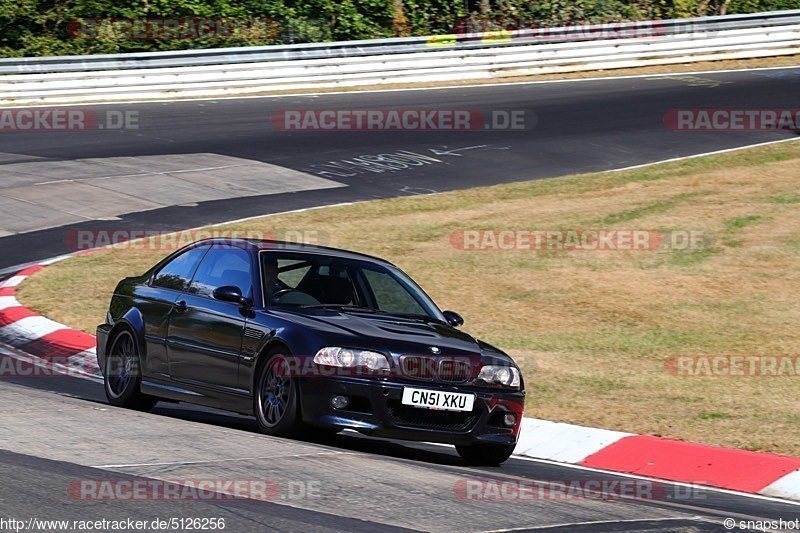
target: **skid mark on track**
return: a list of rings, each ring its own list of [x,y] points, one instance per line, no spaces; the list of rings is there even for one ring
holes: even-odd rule
[[[690,87],[694,87],[715,88],[720,86],[720,85],[733,83],[734,82],[720,80],[698,76],[690,75],[682,75],[678,76],[654,77],[645,78],[650,81],[672,80],[680,82]]]

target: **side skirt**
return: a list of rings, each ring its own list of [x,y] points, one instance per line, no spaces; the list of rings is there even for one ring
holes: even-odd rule
[[[172,381],[164,381],[151,378],[142,380],[141,391],[145,394],[164,399],[189,403],[230,411],[249,416],[253,416],[253,401],[250,395],[185,384]]]

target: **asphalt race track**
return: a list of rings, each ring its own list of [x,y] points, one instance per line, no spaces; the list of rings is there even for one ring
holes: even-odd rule
[[[771,70],[414,91],[97,106],[87,108],[100,117],[109,112],[138,112],[138,129],[78,131],[0,131],[0,223],[1,269],[71,251],[64,238],[74,228],[179,229],[274,212],[333,203],[446,190],[632,166],[665,159],[794,137],[795,131],[673,131],[665,126],[664,115],[675,109],[709,108],[732,109],[793,108],[800,83],[800,69]],[[524,128],[512,130],[374,132],[312,131],[282,131],[271,124],[273,112],[307,110],[437,109],[479,110],[487,118],[494,112],[524,112]],[[227,188],[239,188],[247,174],[265,169],[243,167],[246,163],[271,165],[265,170],[303,173],[303,185],[288,193],[283,183],[245,188],[249,196],[196,202],[215,196],[210,188],[223,170],[203,172],[208,168],[232,167],[244,169],[231,177],[231,168],[224,169]],[[366,157],[410,152],[439,160],[398,170],[330,167],[334,163]],[[191,193],[175,196],[177,206],[158,207],[165,170],[177,169],[192,180],[183,184]],[[110,177],[125,175],[127,181],[108,185]]]
[[[346,431],[330,442],[313,443],[258,436],[253,420],[205,408],[161,403],[148,415],[113,409],[114,424],[98,422],[90,417],[105,409],[102,384],[71,378],[17,378],[0,381],[0,427],[13,418],[36,413],[36,417],[20,431],[0,439],[0,469],[4,482],[0,488],[0,502],[17,517],[60,518],[108,518],[135,516],[150,519],[172,515],[230,517],[231,531],[260,531],[260,526],[282,530],[308,527],[312,530],[389,530],[397,526],[411,529],[477,531],[540,528],[546,531],[720,531],[720,518],[794,519],[800,517],[797,505],[698,488],[689,489],[668,483],[655,483],[652,500],[623,501],[618,498],[592,499],[493,501],[462,501],[455,488],[466,479],[516,483],[632,482],[629,477],[572,468],[539,461],[513,458],[499,468],[466,468],[450,447],[377,440]],[[181,502],[177,510],[170,509],[167,502],[115,502],[102,506],[69,498],[64,487],[74,479],[121,479],[119,474],[152,479],[266,478],[316,480],[322,489],[322,500],[291,502],[292,510],[271,502],[216,502],[213,509],[195,501]],[[181,441],[180,449],[189,449],[218,431],[226,431],[224,457],[168,460],[176,454],[170,440]],[[71,426],[67,447],[47,440],[49,425]],[[259,448],[246,441],[242,457],[231,458],[239,439],[261,438]],[[346,455],[350,463],[312,459],[313,452],[324,456],[333,453]],[[146,443],[166,462],[140,460],[147,456]],[[370,498],[379,496],[381,513],[364,512],[374,505]],[[103,431],[105,448],[93,443],[98,430]],[[202,464],[206,468],[185,473],[180,469]],[[310,458],[301,463],[291,453]]]
[[[668,129],[662,120],[670,110],[701,108],[740,109],[795,108],[800,84],[800,69],[771,70],[413,91],[93,106],[93,112],[138,111],[139,129],[72,132],[0,132],[0,207],[0,270],[72,251],[67,234],[78,228],[169,230],[318,205],[438,191],[615,168],[795,137],[796,131],[681,132]],[[347,431],[329,442],[301,442],[257,436],[254,420],[181,404],[160,403],[150,415],[107,408],[100,383],[69,377],[0,377],[0,450],[0,509],[19,518],[107,518],[226,517],[229,531],[299,530],[315,531],[454,530],[475,531],[531,529],[550,532],[649,531],[722,531],[721,519],[800,519],[800,505],[694,487],[687,498],[683,486],[659,483],[658,497],[642,500],[470,501],[459,498],[454,488],[465,479],[523,482],[626,481],[627,477],[515,457],[500,468],[466,468],[449,447],[376,440]],[[219,502],[82,502],[69,497],[64,487],[73,479],[156,479],[165,477],[231,476],[318,480],[321,496],[288,502],[230,500]],[[272,113],[295,109],[390,109],[476,109],[488,117],[493,111],[524,112],[527,127],[517,130],[380,132],[282,131],[270,123]],[[197,185],[197,200],[179,199],[174,206],[156,194],[122,188],[131,176],[189,181]],[[438,161],[392,170],[335,164],[364,156],[399,153],[423,155]],[[128,213],[116,195],[118,213],[95,214],[107,192],[130,196],[130,205],[157,204],[137,213]],[[63,188],[51,214],[40,188],[55,183]],[[225,168],[229,195],[214,193],[215,170]],[[254,197],[252,174],[278,176]],[[223,444],[211,451],[203,442],[212,435]],[[47,440],[61,424],[64,443]],[[30,211],[8,211],[22,202]],[[287,182],[305,185],[287,191]],[[0,357],[8,357],[9,350],[0,347]]]

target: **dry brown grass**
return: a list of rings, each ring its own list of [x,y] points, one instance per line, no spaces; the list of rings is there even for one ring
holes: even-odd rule
[[[329,238],[326,243],[387,257],[412,275],[445,308],[454,308],[466,317],[466,330],[515,354],[526,374],[529,387],[528,416],[641,433],[648,433],[728,446],[800,455],[800,443],[794,433],[800,418],[799,377],[701,378],[676,377],[665,371],[664,362],[671,355],[710,354],[800,355],[800,260],[800,192],[798,182],[800,143],[790,143],[623,172],[585,175],[416,197],[400,198],[261,218],[237,225],[236,229],[265,230],[272,228],[318,229]],[[696,253],[612,252],[468,252],[454,248],[450,240],[451,232],[467,228],[506,229],[550,229],[555,228],[702,229],[715,235],[713,247]],[[143,271],[167,252],[122,250],[102,251],[54,265],[21,286],[20,300],[54,319],[91,331],[102,319],[116,280]]]

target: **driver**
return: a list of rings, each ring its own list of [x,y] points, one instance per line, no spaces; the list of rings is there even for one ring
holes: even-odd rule
[[[272,301],[273,295],[282,290],[290,288],[278,278],[279,270],[277,258],[268,258],[266,265],[266,292],[268,301]]]

